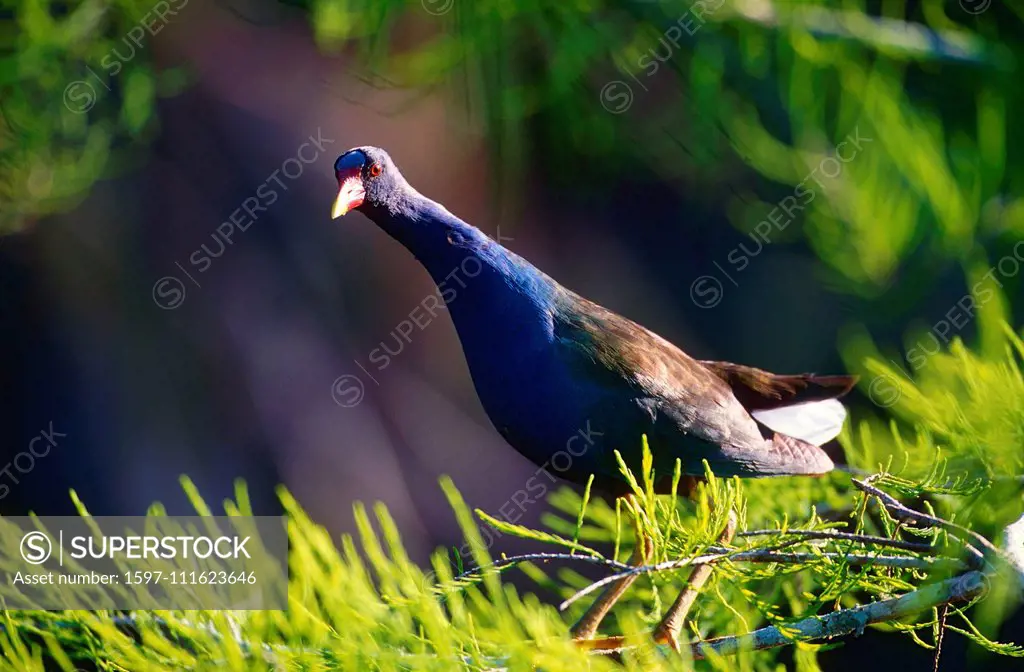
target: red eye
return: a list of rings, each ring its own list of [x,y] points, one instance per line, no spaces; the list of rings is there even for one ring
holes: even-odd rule
[[[372,164],[369,170],[371,176],[376,177],[380,175],[382,171],[381,165],[374,163],[376,164]]]

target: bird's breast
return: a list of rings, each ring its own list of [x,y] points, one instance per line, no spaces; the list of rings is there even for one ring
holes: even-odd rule
[[[605,467],[597,468],[597,463],[607,461],[604,438],[609,431],[600,424],[609,420],[593,411],[599,406],[597,395],[565,374],[558,363],[539,355],[504,361],[498,364],[490,361],[469,365],[478,396],[495,429],[512,447],[539,466],[551,466],[553,461],[557,462],[556,475],[571,480],[578,480]]]

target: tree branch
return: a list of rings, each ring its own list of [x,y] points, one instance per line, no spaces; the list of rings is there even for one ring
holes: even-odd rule
[[[830,552],[813,553],[781,552],[766,549],[735,552],[728,559],[735,562],[796,564],[805,564],[820,559],[845,562],[854,566],[884,566],[905,569],[916,569],[927,570],[944,569],[963,570],[968,568],[961,562],[952,558],[921,558],[909,556],[876,555],[864,554],[849,554]],[[710,546],[709,551],[725,553],[727,549]]]
[[[852,634],[860,636],[868,625],[898,620],[940,606],[968,602],[983,595],[988,585],[984,574],[976,569],[964,574],[897,597],[830,613],[823,616],[814,616],[782,626],[768,626],[743,635],[721,637],[691,643],[691,656],[698,661],[713,656],[731,656],[743,651],[771,649],[802,642],[833,639]],[[634,645],[595,650],[595,655],[615,655],[638,647]]]
[[[916,590],[896,598],[876,602],[820,616],[811,617],[785,626],[785,632],[776,626],[765,627],[744,635],[719,638],[696,643],[693,648],[694,659],[702,659],[710,655],[733,655],[743,650],[775,648],[797,642],[836,638],[851,634],[861,635],[867,625],[897,620],[942,605],[968,602],[984,594],[987,588],[987,580],[982,572],[970,571],[960,576]]]
[[[490,569],[501,570],[523,562],[547,562],[557,560],[582,562],[620,570],[634,569],[631,565],[603,557],[584,555],[571,555],[567,553],[534,553],[504,557],[487,565],[472,568],[454,577],[453,581],[460,581],[478,576],[485,570]]]
[[[693,565],[709,564],[721,559],[728,559],[734,562],[804,564],[823,559],[842,561],[854,566],[868,566],[873,565],[926,570],[945,569],[960,571],[967,568],[961,562],[950,558],[926,558],[826,552],[818,553],[783,553],[775,549],[757,549],[745,551],[737,551],[717,546],[707,548],[710,554],[691,559],[679,560],[639,567],[597,556],[573,555],[566,553],[536,553],[505,557],[485,566],[472,568],[454,577],[454,583],[479,577],[484,570],[492,569],[500,571],[524,562],[548,562],[555,561],[578,562],[600,566],[620,571],[620,573],[602,579],[595,584],[587,587],[583,593],[574,596],[563,605],[567,606],[597,588],[627,575],[671,570]],[[846,534],[839,538],[868,543],[887,540],[881,537],[875,537]],[[933,552],[934,548],[925,546]],[[913,542],[897,542],[909,544]]]
[[[913,520],[970,537],[976,544],[984,548],[994,555],[1008,562],[1012,563],[996,546],[983,536],[963,526],[910,508],[904,505],[889,494],[870,484],[873,480],[877,479],[879,475],[863,480],[851,479],[854,485],[867,494],[875,497],[886,508]],[[962,541],[969,550],[979,559],[984,560],[984,555],[975,547],[969,543]],[[954,538],[959,538],[953,533]]]
[[[936,554],[939,550],[929,544],[893,539],[877,536],[827,530],[779,530],[766,529],[742,532],[739,536],[743,537],[762,536],[800,536],[809,539],[826,539],[845,540],[862,544],[883,546],[927,554]]]

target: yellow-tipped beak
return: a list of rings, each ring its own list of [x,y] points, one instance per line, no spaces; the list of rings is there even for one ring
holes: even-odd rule
[[[332,209],[332,219],[336,219],[346,214],[363,203],[365,197],[365,193],[361,177],[357,171],[352,175],[345,176],[340,180],[338,193]]]
[[[342,199],[339,193],[339,196],[335,201],[333,206],[331,215],[332,219],[336,219],[347,214],[350,208],[343,198]]]

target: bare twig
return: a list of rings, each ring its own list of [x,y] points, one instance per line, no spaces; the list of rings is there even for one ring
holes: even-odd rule
[[[927,554],[935,554],[939,550],[929,544],[921,543],[870,535],[866,535],[828,530],[779,530],[765,529],[741,532],[739,536],[743,537],[762,536],[799,536],[809,539],[828,539],[843,540],[861,544],[883,546]]]
[[[720,561],[796,564],[803,564],[822,559],[837,561],[843,561],[855,566],[886,566],[909,569],[963,568],[962,564],[952,559],[919,558],[908,556],[888,556],[861,554],[821,553],[781,553],[769,550],[733,551],[712,547],[716,552],[689,558],[675,560],[639,567],[631,567],[619,573],[601,579],[582,589],[560,604],[559,609],[563,610],[579,599],[624,576],[663,572],[689,566],[711,564]],[[573,559],[579,557],[565,555],[565,559]]]
[[[593,641],[601,623],[617,602],[638,576],[627,574],[624,578],[605,589],[570,629],[573,640],[579,643]],[[627,495],[626,502],[633,513],[636,542],[629,562],[631,566],[641,566],[649,562],[654,552],[654,542],[642,523],[640,503],[634,495]]]
[[[881,504],[891,511],[896,512],[907,518],[923,523],[965,535],[978,545],[984,548],[994,555],[1012,563],[996,546],[983,536],[961,525],[909,508],[887,493],[869,483],[879,477],[877,475],[864,480],[851,479],[857,488],[879,500]],[[984,559],[984,554],[971,544],[962,541],[968,549],[980,559]]]
[[[935,644],[935,651],[933,668],[933,672],[939,672],[940,663],[947,618],[950,605],[946,604],[942,606],[937,624],[937,634]]]
[[[535,553],[504,557],[487,565],[472,568],[454,577],[454,581],[464,580],[478,576],[484,571],[489,569],[500,570],[525,562],[548,562],[557,560],[579,562],[607,567],[620,570],[627,570],[634,569],[631,565],[604,557],[581,555],[574,555],[566,553]]]
[[[883,566],[904,569],[916,569],[925,570],[948,569],[957,571],[967,569],[964,563],[952,558],[921,558],[910,556],[876,555],[866,554],[848,554],[832,552],[808,553],[783,553],[772,550],[753,550],[736,552],[728,559],[734,562],[797,564],[803,564],[822,559],[846,563],[853,566]],[[726,553],[727,549],[711,546],[708,551]]]
[[[692,571],[686,586],[680,593],[654,632],[655,641],[666,643],[674,650],[678,652],[680,648],[678,639],[687,616],[699,593],[710,577],[712,570],[712,564],[696,566]],[[738,521],[735,512],[730,510],[726,526],[719,538],[720,543],[730,543],[735,535]]]
[[[949,569],[956,571],[967,568],[957,560],[944,558],[939,559],[902,556],[836,553],[832,552],[810,553],[783,553],[773,549],[758,549],[746,551],[737,551],[717,546],[707,548],[710,554],[691,559],[679,560],[640,567],[635,567],[618,561],[596,556],[573,555],[566,553],[538,553],[504,557],[490,564],[470,569],[454,577],[453,583],[478,578],[486,570],[501,570],[526,562],[550,562],[555,561],[578,562],[604,567],[622,572],[602,579],[598,588],[619,578],[624,574],[633,574],[664,571],[695,565],[711,563],[719,559],[728,559],[734,562],[802,564],[822,559],[845,562],[853,566],[868,566],[873,565],[922,570]],[[573,602],[591,591],[573,598]]]

